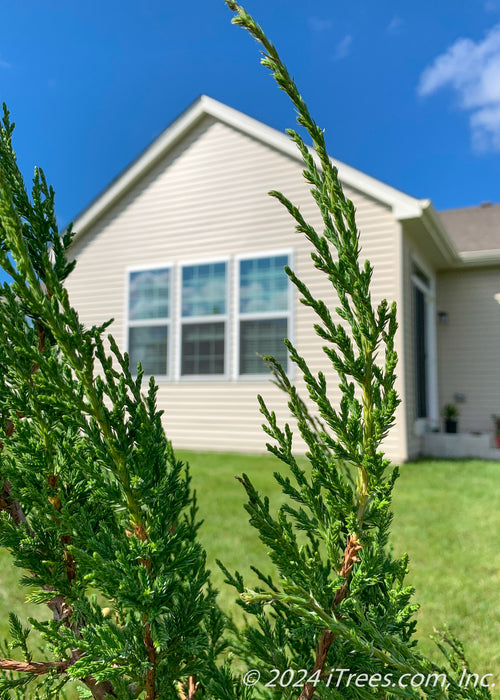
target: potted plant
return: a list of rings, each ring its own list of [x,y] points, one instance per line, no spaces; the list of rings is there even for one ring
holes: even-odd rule
[[[443,412],[445,428],[445,433],[457,433],[458,425],[458,421],[459,411],[456,405],[452,403],[448,403],[443,408]]]
[[[494,424],[496,445],[500,450],[500,416],[498,415],[492,415],[492,419]]]

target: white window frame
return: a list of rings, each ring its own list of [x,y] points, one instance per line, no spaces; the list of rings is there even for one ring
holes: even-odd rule
[[[242,261],[247,260],[287,256],[288,260],[287,266],[294,270],[294,250],[290,248],[261,251],[263,250],[236,255],[234,259],[235,264],[234,277],[234,327],[233,370],[233,379],[240,381],[258,381],[269,380],[269,372],[264,371],[257,374],[240,374],[240,320],[258,320],[287,318],[287,336],[293,344],[295,335],[294,320],[294,306],[295,296],[293,283],[288,278],[288,311],[279,311],[240,313],[240,265]],[[287,362],[284,368],[288,377],[293,378],[293,364],[287,354]]]
[[[208,381],[227,381],[231,377],[230,368],[231,361],[230,352],[230,340],[232,323],[230,286],[231,270],[231,256],[220,256],[207,258],[180,261],[177,265],[176,296],[176,313],[175,317],[176,339],[176,349],[175,380],[185,382]],[[209,316],[196,316],[182,318],[182,281],[184,268],[200,265],[218,264],[216,263],[225,263],[226,267],[225,293],[226,301],[226,310],[225,314]],[[224,374],[210,374],[182,375],[182,326],[211,322],[224,322],[225,326],[224,347]]]
[[[162,375],[154,375],[156,380],[161,381],[165,381],[170,379],[172,375],[172,349],[173,345],[172,341],[174,300],[174,265],[171,263],[154,263],[128,266],[125,271],[126,278],[125,287],[125,314],[124,333],[125,335],[123,347],[129,352],[129,331],[131,327],[168,326],[167,351],[167,373]],[[130,273],[151,270],[168,270],[170,271],[170,283],[169,317],[157,319],[142,319],[131,322],[130,315]],[[136,377],[136,370],[131,368],[132,375]],[[145,373],[145,377],[153,376]]]
[[[415,430],[417,434],[423,431],[429,424],[433,426],[439,425],[439,415],[437,356],[436,299],[436,274],[416,252],[412,251],[411,258],[412,272],[411,272],[412,294],[413,287],[417,287],[424,294],[426,303],[426,314],[427,336],[426,341],[427,363],[427,381],[428,417],[415,418]],[[418,267],[427,277],[429,284],[427,285],[413,270],[414,266]]]

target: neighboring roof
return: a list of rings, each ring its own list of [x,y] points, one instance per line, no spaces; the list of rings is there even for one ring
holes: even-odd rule
[[[440,211],[439,215],[452,241],[464,260],[470,262],[474,259],[500,256],[500,204],[492,204],[487,202],[478,206]]]

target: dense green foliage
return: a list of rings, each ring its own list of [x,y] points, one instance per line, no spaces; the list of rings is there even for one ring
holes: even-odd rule
[[[197,508],[188,473],[166,439],[155,399],[157,389],[153,380],[143,396],[141,369],[135,379],[112,337],[108,336],[111,350],[105,349],[105,326],[84,329],[70,304],[63,282],[73,266],[65,257],[72,238],[71,229],[60,237],[54,213],[54,197],[41,171],[36,171],[30,200],[24,186],[11,145],[12,125],[5,110],[0,136],[0,262],[14,281],[1,289],[0,318],[0,414],[5,436],[0,454],[0,470],[3,481],[0,544],[11,551],[16,565],[26,571],[22,582],[31,586],[30,601],[48,605],[54,615],[51,621],[31,619],[56,661],[34,668],[25,633],[13,617],[11,626],[16,646],[23,650],[29,673],[22,682],[44,672],[47,697],[69,678],[81,678],[94,697],[147,698],[179,698],[178,683],[197,678],[218,679],[215,660],[223,648],[220,636],[224,625],[208,581],[204,552],[198,541]],[[5,679],[2,688],[12,687],[18,682]]]
[[[225,573],[256,622],[248,623],[239,640],[238,651],[269,679],[275,669],[308,669],[310,681],[304,685],[299,700],[337,697],[346,693],[350,697],[408,695],[408,688],[359,685],[345,687],[330,670],[347,669],[356,677],[369,676],[445,673],[415,649],[415,605],[411,604],[412,588],[405,584],[408,557],[394,558],[388,550],[392,492],[398,473],[384,457],[381,444],[393,424],[398,400],[394,387],[397,357],[395,352],[396,308],[383,301],[374,308],[370,293],[372,269],[368,262],[361,266],[359,237],[353,202],[345,197],[337,172],[328,155],[322,130],[314,122],[295,84],[275,49],[251,16],[233,0],[225,1],[236,14],[233,22],[247,29],[263,48],[262,61],[295,106],[298,122],[312,140],[313,150],[309,149],[298,131],[287,131],[302,155],[305,176],[321,215],[322,229],[319,233],[283,193],[271,192],[295,219],[297,232],[306,236],[312,246],[311,258],[317,270],[328,277],[338,300],[335,317],[322,300],[316,299],[290,268],[287,273],[299,292],[300,301],[316,313],[315,331],[338,378],[342,396],[339,407],[332,405],[325,374],[314,374],[296,348],[286,340],[290,356],[303,377],[309,394],[305,402],[274,358],[266,358],[280,387],[288,394],[288,405],[300,435],[307,448],[308,471],[299,464],[294,449],[294,428],[278,425],[275,414],[260,400],[266,431],[273,441],[267,447],[289,470],[274,476],[288,500],[274,514],[246,475],[240,478],[248,496],[247,510],[274,566],[272,576],[256,570],[261,586],[250,591],[239,574]],[[460,649],[455,639],[447,638],[439,642],[455,669],[447,677],[447,688],[427,686],[412,694],[467,696],[471,691],[460,686]],[[276,697],[296,698],[296,686],[278,687],[273,691]],[[319,419],[313,417],[306,402],[313,406]]]
[[[25,661],[1,658],[2,679],[2,696],[56,697],[68,679],[79,679],[89,697],[237,700],[250,697],[351,698],[402,696],[489,697],[487,688],[461,687],[458,681],[464,659],[454,639],[443,640],[443,651],[448,655],[447,688],[435,684],[421,689],[377,684],[342,688],[328,683],[329,669],[347,669],[358,676],[445,673],[415,649],[412,589],[404,583],[407,558],[394,558],[388,550],[392,491],[397,475],[385,459],[380,444],[393,423],[398,400],[394,390],[396,309],[384,301],[375,309],[370,299],[371,266],[359,266],[360,248],[353,203],[346,199],[319,130],[276,52],[254,21],[233,1],[226,2],[264,47],[264,61],[291,99],[315,146],[313,155],[297,132],[289,132],[304,159],[304,173],[321,214],[324,230],[319,234],[283,194],[272,193],[284,204],[312,245],[314,266],[329,279],[338,296],[337,320],[323,302],[315,298],[291,270],[286,270],[304,302],[319,316],[315,329],[338,376],[342,397],[339,407],[331,404],[325,375],[314,375],[292,344],[286,342],[291,358],[303,375],[309,391],[308,403],[301,399],[278,363],[267,357],[276,382],[289,397],[289,407],[307,449],[308,469],[295,457],[293,429],[279,426],[273,412],[260,400],[272,452],[290,471],[275,476],[286,500],[275,516],[246,475],[239,477],[248,495],[247,509],[273,564],[273,575],[257,571],[261,587],[249,591],[240,575],[224,570],[253,621],[234,634],[232,646],[239,660],[261,670],[262,682],[251,689],[231,673],[229,660],[222,664],[225,620],[217,606],[198,533],[197,507],[188,472],[167,441],[156,404],[156,384],[142,387],[142,369],[135,378],[105,325],[84,329],[63,285],[74,264],[66,259],[73,231],[59,234],[54,211],[54,193],[38,170],[28,196],[12,147],[12,127],[6,109],[0,131],[0,263],[14,280],[0,291],[0,419],[3,430],[1,452],[0,544],[12,553],[14,564],[25,571],[23,582],[31,587],[30,600],[51,610],[52,619],[33,617],[29,622],[44,640],[51,659],[33,658],[28,631],[11,615],[11,648],[20,651]],[[294,674],[304,668],[306,685],[265,687],[273,672]],[[24,686],[36,676],[44,680],[33,690]],[[313,418],[307,405],[314,404],[319,418]]]
[[[446,622],[460,636],[470,657],[471,667],[479,674],[496,673],[496,685],[492,692],[493,697],[499,698],[500,649],[498,643],[500,624],[500,600],[497,595],[500,564],[500,494],[497,486],[500,475],[500,463],[471,460],[423,460],[402,465],[393,500],[394,520],[391,539],[396,554],[408,551],[410,562],[409,580],[418,593],[417,634],[419,648],[439,663],[441,654],[429,637],[435,627],[442,627]],[[222,608],[234,614],[236,624],[241,624],[245,610],[236,605],[233,588],[223,585],[223,574],[213,563],[220,558],[230,570],[237,568],[252,588],[257,580],[250,567],[255,566],[268,574],[272,572],[272,564],[266,554],[266,549],[241,515],[246,494],[233,475],[247,473],[258,490],[269,496],[272,509],[280,506],[284,499],[282,491],[272,475],[276,465],[274,455],[249,455],[229,453],[201,453],[176,450],[177,457],[192,464],[192,483],[197,492],[199,508],[205,519],[200,534],[215,585],[220,591],[219,600]],[[2,610],[15,610],[25,621],[27,615],[41,614],[33,604],[25,605],[26,590],[18,586],[19,570],[10,565],[9,554],[0,549],[0,606]],[[0,619],[0,639],[9,634],[8,619]],[[32,637],[31,645],[36,647],[36,635]]]

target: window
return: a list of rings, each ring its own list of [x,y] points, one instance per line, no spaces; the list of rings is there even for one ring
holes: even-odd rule
[[[227,263],[215,262],[182,266],[181,271],[180,365],[181,376],[213,375],[226,375],[227,281]]]
[[[269,253],[214,260],[135,268],[128,271],[126,340],[131,371],[135,373],[139,362],[147,375],[177,380],[190,378],[223,379],[243,377],[260,379],[270,375],[260,356],[272,355],[289,371],[288,356],[283,340],[292,334],[292,289],[283,267],[291,263],[291,251],[278,251]],[[229,288],[234,293],[230,299]]]
[[[128,301],[128,345],[129,361],[131,370],[134,374],[140,361],[145,373],[149,375],[164,376],[168,375],[170,311],[170,300],[171,272],[170,268],[134,270],[129,272]]]
[[[240,259],[238,271],[238,361],[239,375],[261,375],[267,372],[260,355],[271,355],[277,359],[286,370],[288,362],[287,350],[282,340],[290,334],[291,309],[290,284],[283,267],[289,264],[289,254],[276,254]]]

